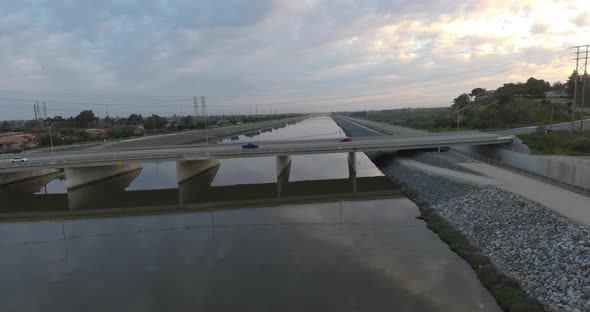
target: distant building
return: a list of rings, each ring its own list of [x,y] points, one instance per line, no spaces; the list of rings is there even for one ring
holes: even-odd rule
[[[549,92],[545,92],[545,96],[548,97],[559,97],[566,96],[566,93],[563,91],[547,91]]]
[[[20,147],[20,145],[16,142],[4,142],[0,143],[0,151],[5,151],[19,149]]]

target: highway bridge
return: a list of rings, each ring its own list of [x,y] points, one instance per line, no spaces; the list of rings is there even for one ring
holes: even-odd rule
[[[218,159],[273,156],[277,156],[277,178],[290,164],[290,155],[349,153],[348,159],[351,175],[356,174],[356,152],[384,152],[438,148],[443,148],[456,145],[480,145],[509,144],[513,142],[514,136],[485,133],[454,133],[452,134],[436,134],[417,136],[399,136],[389,135],[365,137],[356,137],[350,142],[342,142],[338,139],[325,139],[290,141],[276,141],[260,142],[257,149],[244,149],[241,144],[206,144],[135,148],[120,150],[87,150],[37,153],[31,154],[27,162],[12,164],[8,158],[0,158],[0,185],[14,182],[35,176],[51,173],[51,170],[65,169],[67,189],[78,187],[140,168],[141,163],[176,161],[178,181],[181,182],[219,164]]]
[[[139,148],[111,151],[82,151],[47,153],[39,153],[31,156],[27,162],[19,163],[11,163],[8,158],[1,159],[0,168],[0,173],[17,172],[21,171],[60,168],[72,168],[117,165],[128,163],[143,163],[167,161],[186,161],[268,156],[285,156],[309,154],[318,154],[410,150],[446,147],[457,145],[476,145],[507,144],[512,143],[514,137],[510,135],[501,135],[482,133],[459,134],[443,134],[417,137],[411,136],[386,136],[354,138],[353,142],[341,142],[337,139],[304,140],[298,141],[275,141],[261,142],[258,149],[243,149],[241,144],[223,144],[168,146],[148,149]]]

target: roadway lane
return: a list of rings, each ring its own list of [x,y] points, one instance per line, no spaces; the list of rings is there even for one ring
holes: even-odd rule
[[[337,139],[306,140],[296,141],[276,141],[262,142],[259,149],[243,149],[241,144],[219,144],[166,147],[122,150],[85,151],[57,152],[53,154],[49,153],[42,153],[31,155],[28,162],[14,164],[9,162],[8,158],[0,159],[0,173],[53,168],[88,167],[92,166],[119,165],[126,163],[177,161],[270,156],[356,152],[389,151],[445,147],[455,145],[462,145],[503,144],[512,142],[513,137],[493,134],[479,133],[453,133],[449,134],[416,137],[412,136],[379,136],[356,138],[351,142],[341,142]]]

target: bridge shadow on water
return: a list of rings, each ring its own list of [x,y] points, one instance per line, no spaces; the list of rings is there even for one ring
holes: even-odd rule
[[[126,190],[141,173],[141,169],[136,170],[94,183],[69,190],[64,194],[39,194],[45,185],[59,175],[49,175],[5,186],[0,189],[0,199],[3,203],[0,208],[0,220],[27,219],[47,219],[67,217],[75,218],[80,217],[177,212],[195,210],[228,209],[252,206],[263,206],[361,199],[402,197],[399,191],[395,189],[389,180],[384,176],[302,181],[289,181],[289,170],[285,170],[286,174],[280,176],[275,183],[244,184],[234,185],[211,186],[220,166],[218,165],[192,178],[178,184],[177,188],[141,190]]]

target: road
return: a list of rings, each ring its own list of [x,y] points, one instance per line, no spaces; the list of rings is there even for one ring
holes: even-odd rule
[[[434,148],[468,144],[475,145],[512,143],[514,137],[482,133],[454,133],[448,134],[414,137],[415,136],[377,136],[356,138],[351,142],[341,142],[337,139],[306,140],[296,141],[271,141],[261,143],[259,149],[243,149],[241,144],[230,144],[190,145],[129,149],[123,150],[84,151],[68,151],[52,153],[41,153],[30,155],[28,163],[10,163],[8,158],[0,158],[0,173],[56,168],[84,167],[146,162],[175,161],[271,156],[313,154],[321,154],[355,152],[388,151]]]
[[[511,129],[488,131],[490,132],[515,135],[531,133],[535,132],[538,126],[530,126],[524,127]],[[571,130],[571,122],[565,122],[563,123],[559,123],[551,125],[552,130]],[[584,119],[585,129],[590,129],[590,119]],[[580,122],[579,120],[575,122],[575,129],[578,130],[580,126]],[[549,125],[545,126],[549,128]]]

